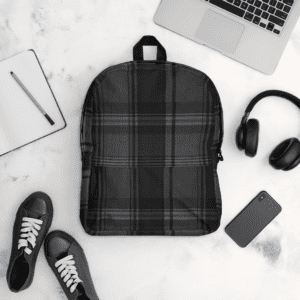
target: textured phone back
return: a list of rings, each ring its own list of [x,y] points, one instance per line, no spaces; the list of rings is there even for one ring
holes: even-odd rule
[[[272,220],[281,212],[281,206],[265,191],[260,193],[229,223],[225,229],[226,232],[236,243],[242,247],[246,247]],[[261,199],[262,195],[265,198]]]

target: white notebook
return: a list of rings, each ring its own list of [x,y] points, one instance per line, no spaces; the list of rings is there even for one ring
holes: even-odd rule
[[[64,118],[45,76],[34,50],[28,50],[3,61],[0,64],[0,156],[21,147],[66,127],[66,123]],[[53,126],[49,122],[11,75],[10,72],[14,73],[53,121]]]

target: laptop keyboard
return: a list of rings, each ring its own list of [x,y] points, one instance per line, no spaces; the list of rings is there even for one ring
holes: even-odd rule
[[[279,35],[282,30],[294,3],[294,0],[228,0],[204,0],[210,2],[211,4],[223,9],[236,15],[250,22],[275,34]]]

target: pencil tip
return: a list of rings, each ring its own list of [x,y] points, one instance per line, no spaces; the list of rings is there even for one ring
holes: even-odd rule
[[[11,74],[13,74],[12,70],[10,73]]]

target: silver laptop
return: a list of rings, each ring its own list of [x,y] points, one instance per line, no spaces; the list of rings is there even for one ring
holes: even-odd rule
[[[300,0],[186,0],[162,0],[154,19],[156,23],[179,34],[197,42],[208,46],[218,51],[227,56],[266,74],[272,74],[276,67],[298,18],[300,11]]]

